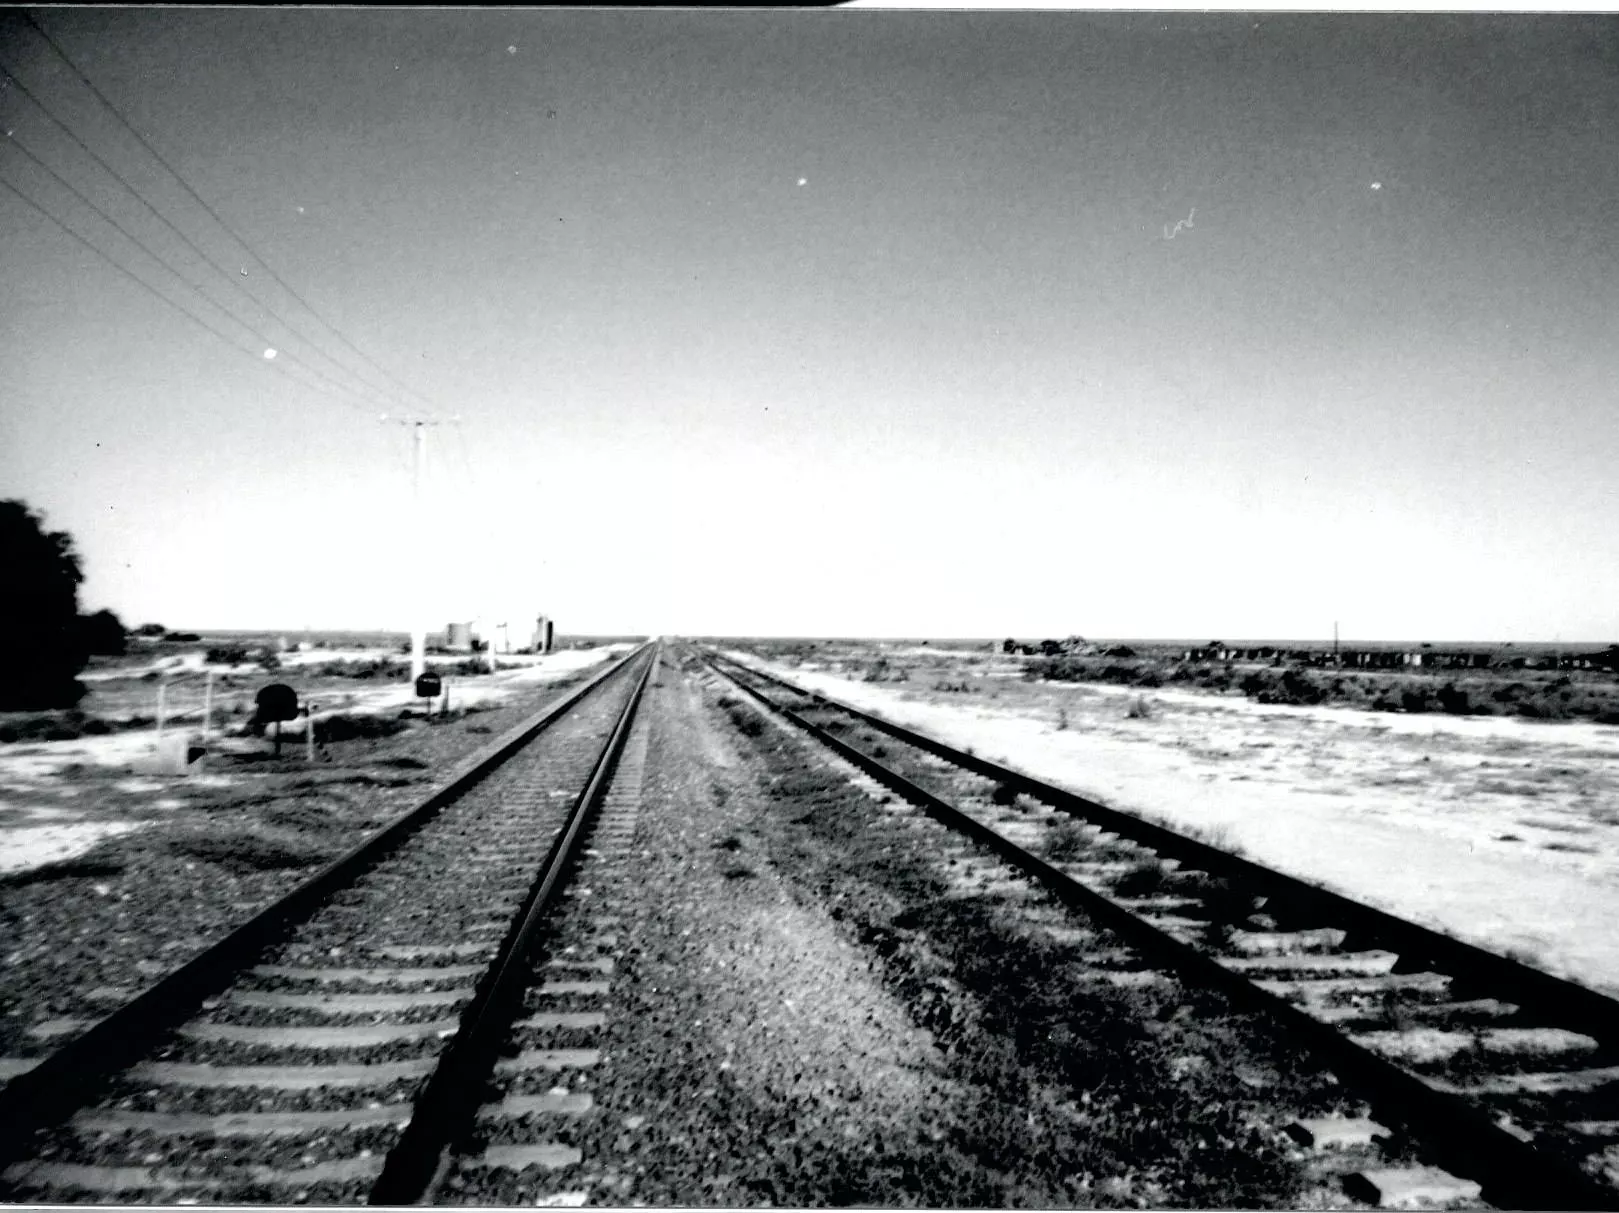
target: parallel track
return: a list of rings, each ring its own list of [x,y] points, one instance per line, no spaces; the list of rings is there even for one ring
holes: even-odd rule
[[[1370,1102],[1379,1125],[1397,1126],[1452,1174],[1479,1181],[1485,1201],[1517,1208],[1619,1208],[1619,1191],[1599,1177],[1605,1150],[1619,1139],[1619,1002],[960,750],[731,659],[704,653],[713,668],[750,696],[943,823],[973,838],[1164,965],[1271,1013],[1326,1058]],[[1043,855],[1065,820],[1065,848]]]
[[[451,1144],[466,1135],[524,991],[530,945],[614,769],[658,653],[648,645],[502,737],[455,769],[436,792],[326,869],[0,1090],[0,1196],[7,1198],[289,1202],[294,1199],[401,1204],[420,1200],[448,1165]]]

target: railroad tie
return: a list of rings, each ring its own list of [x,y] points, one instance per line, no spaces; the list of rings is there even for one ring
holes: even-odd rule
[[[1301,1119],[1288,1126],[1288,1133],[1303,1145],[1320,1149],[1336,1149],[1354,1146],[1368,1146],[1380,1138],[1391,1136],[1389,1128],[1369,1118],[1332,1116]]]
[[[1229,939],[1229,946],[1240,955],[1255,957],[1273,956],[1297,953],[1316,954],[1333,952],[1341,948],[1348,934],[1346,930],[1334,928],[1318,928],[1298,931],[1233,931]]]
[[[24,1058],[20,1057],[0,1057],[0,1082],[8,1081],[35,1068],[45,1058],[41,1057]]]
[[[411,968],[397,967],[335,968],[290,966],[267,964],[256,966],[249,971],[252,975],[293,981],[398,984],[423,983],[442,980],[464,980],[479,977],[484,971],[483,965],[453,965]]]
[[[280,1090],[313,1090],[325,1087],[388,1087],[404,1081],[421,1078],[432,1071],[434,1059],[426,1058],[399,1062],[313,1066],[285,1065],[281,1066],[217,1065],[202,1063],[146,1062],[133,1067],[129,1074],[137,1080],[159,1085],[208,1088],[256,1088]]]
[[[138,1132],[160,1136],[247,1137],[306,1136],[330,1131],[390,1124],[403,1128],[409,1121],[414,1107],[409,1102],[364,1106],[325,1111],[265,1112],[209,1114],[148,1112],[114,1108],[79,1112],[69,1123],[80,1131],[117,1133]]]
[[[1389,974],[1400,959],[1397,953],[1374,949],[1363,951],[1334,954],[1300,954],[1273,956],[1215,956],[1215,961],[1227,969],[1252,974],[1271,972],[1317,973],[1332,976],[1372,976]]]
[[[372,1179],[381,1172],[384,1159],[379,1155],[324,1161],[300,1168],[285,1169],[259,1165],[210,1171],[206,1176],[193,1177],[148,1166],[110,1166],[41,1161],[18,1164],[6,1170],[3,1177],[10,1184],[38,1189],[80,1191],[102,1196],[138,1192],[176,1193],[190,1189],[217,1190],[221,1184],[246,1182],[298,1189],[322,1182],[349,1182]]]
[[[1328,1004],[1348,997],[1406,993],[1443,995],[1453,982],[1448,975],[1432,972],[1295,979],[1255,979],[1254,984],[1265,991],[1299,1004]]]
[[[414,991],[403,993],[370,993],[342,994],[239,990],[228,994],[230,1004],[251,1007],[300,1010],[332,1016],[359,1014],[381,1014],[399,1011],[447,1007],[469,1000],[472,996],[472,989],[461,989]]]
[[[436,944],[386,945],[376,949],[381,955],[393,960],[409,960],[446,957],[472,957],[483,958],[492,957],[497,945],[491,942],[463,942]]]
[[[608,994],[611,984],[606,981],[584,980],[570,980],[552,981],[548,980],[540,986],[538,993],[543,997],[550,997],[566,995],[579,995],[596,996]]]
[[[1412,1063],[1445,1062],[1463,1052],[1476,1049],[1482,1055],[1528,1056],[1547,1059],[1594,1052],[1599,1043],[1589,1036],[1564,1029],[1532,1028],[1490,1028],[1477,1031],[1460,1031],[1427,1027],[1372,1031],[1350,1034],[1353,1042],[1397,1061]]]
[[[27,1035],[35,1039],[48,1040],[77,1034],[93,1024],[93,1020],[78,1018],[60,1017],[37,1022],[27,1030]]]
[[[1458,1082],[1432,1077],[1424,1079],[1431,1086],[1446,1093],[1473,1096],[1495,1096],[1529,1094],[1586,1093],[1613,1084],[1619,1084],[1619,1065],[1613,1066],[1539,1073],[1532,1072],[1498,1075]]]
[[[606,1012],[591,1011],[587,1012],[537,1012],[515,1022],[513,1026],[542,1030],[588,1030],[604,1027],[606,1023]]]
[[[1475,1181],[1463,1179],[1433,1166],[1404,1166],[1370,1169],[1345,1177],[1345,1188],[1350,1194],[1379,1208],[1393,1209],[1419,1208],[1431,1203],[1441,1205],[1456,1202],[1476,1203],[1481,1195],[1481,1185]]]
[[[322,1050],[337,1050],[368,1047],[399,1042],[453,1036],[459,1025],[456,1019],[442,1019],[423,1023],[400,1023],[347,1026],[275,1026],[265,1027],[207,1021],[189,1024],[180,1029],[180,1035],[197,1041],[233,1043],[271,1047]]]
[[[525,1049],[514,1058],[504,1058],[496,1063],[496,1074],[518,1074],[544,1070],[587,1068],[598,1064],[602,1057],[601,1050],[581,1048],[566,1049]]]

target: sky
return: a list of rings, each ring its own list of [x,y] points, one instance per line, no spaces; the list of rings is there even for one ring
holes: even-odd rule
[[[1226,12],[199,9],[31,9],[74,68],[12,10],[0,20],[0,416],[0,487],[73,535],[85,569],[81,605],[178,628],[394,628],[550,614],[565,633],[1321,638],[1603,642],[1619,640],[1619,24],[1613,16]],[[412,420],[421,418],[426,474],[414,490]],[[174,226],[169,227],[84,151],[75,136]],[[96,214],[86,199],[160,256],[156,261]]]

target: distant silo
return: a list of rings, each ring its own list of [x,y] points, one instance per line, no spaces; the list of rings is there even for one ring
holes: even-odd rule
[[[447,625],[446,631],[447,635],[446,647],[453,651],[470,651],[472,646],[472,622],[452,622]]]
[[[548,616],[541,614],[537,619],[533,645],[534,651],[542,654],[552,652],[554,637],[554,631],[553,622]]]

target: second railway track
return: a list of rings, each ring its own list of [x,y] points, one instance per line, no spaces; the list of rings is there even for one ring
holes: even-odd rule
[[[992,763],[732,660],[709,655],[717,670],[764,706],[821,741],[876,780],[1033,877],[1124,939],[1143,956],[1270,1013],[1324,1056],[1370,1106],[1371,1115],[1335,1116],[1296,1126],[1304,1139],[1364,1143],[1402,1133],[1417,1153],[1444,1168],[1393,1164],[1349,1176],[1351,1191],[1374,1204],[1410,1197],[1469,1201],[1467,1179],[1477,1199],[1518,1208],[1615,1208],[1619,1193],[1603,1170],[1619,1131],[1619,1011],[1613,1000]]]
[[[558,892],[620,753],[657,652],[650,645],[497,742],[421,805],[0,1091],[0,1194],[9,1199],[198,1202],[408,1203],[421,1198],[450,1166],[448,1150],[467,1131],[523,993],[528,948],[550,898]]]

